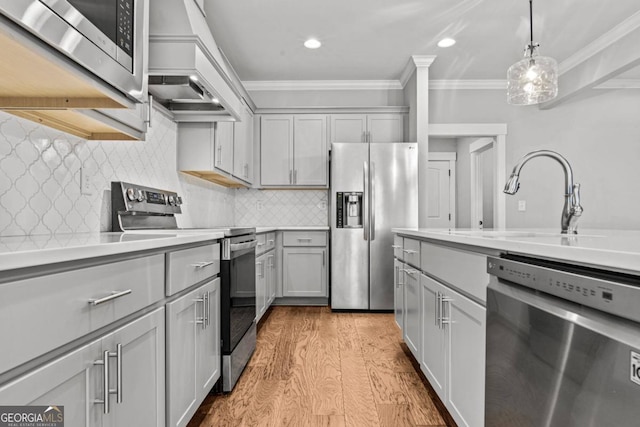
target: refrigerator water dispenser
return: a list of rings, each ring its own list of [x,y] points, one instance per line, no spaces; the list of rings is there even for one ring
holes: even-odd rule
[[[337,213],[336,217],[337,221],[336,228],[363,228],[363,192],[338,192],[336,205]]]

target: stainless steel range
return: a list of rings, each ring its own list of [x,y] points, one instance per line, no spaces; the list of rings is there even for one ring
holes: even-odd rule
[[[163,233],[195,233],[210,230],[222,231],[224,235],[221,245],[221,321],[222,353],[222,390],[226,392],[231,391],[251,357],[256,347],[256,337],[255,250],[257,243],[254,227],[222,227],[191,229],[178,228],[175,215],[181,213],[182,199],[177,193],[124,182],[111,182],[112,216],[112,231]]]

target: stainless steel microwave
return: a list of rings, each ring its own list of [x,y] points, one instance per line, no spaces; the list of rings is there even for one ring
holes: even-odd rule
[[[131,98],[142,101],[144,93],[144,67],[148,33],[148,0],[0,0],[0,14],[22,27],[46,44],[58,50],[72,60]]]

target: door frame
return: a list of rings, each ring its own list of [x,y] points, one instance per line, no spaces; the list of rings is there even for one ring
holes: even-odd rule
[[[471,228],[485,228],[480,226],[480,220],[483,219],[483,175],[482,177],[483,170],[481,154],[488,150],[495,148],[495,139],[490,137],[485,137],[477,139],[469,146],[470,159],[470,220]],[[493,187],[496,188],[496,181],[494,172]],[[495,207],[495,197],[494,199],[494,209]],[[494,219],[495,221],[495,212]]]
[[[449,223],[450,228],[455,228],[456,222],[456,170],[457,152],[430,152],[428,161],[449,161],[449,169],[451,173],[449,181],[449,192],[450,196],[449,200],[449,209],[451,216]]]
[[[447,137],[451,138],[466,137],[493,138],[494,158],[494,228],[499,229],[506,229],[506,196],[503,192],[503,185],[506,181],[506,147],[507,123],[474,124],[466,123],[451,123],[449,124],[428,124],[429,137]],[[434,153],[427,153],[429,158]]]

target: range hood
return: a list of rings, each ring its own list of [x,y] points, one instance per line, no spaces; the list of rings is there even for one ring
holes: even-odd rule
[[[159,103],[172,112],[176,121],[201,121],[241,120],[241,95],[235,87],[226,63],[211,33],[202,10],[194,0],[152,0],[150,10],[149,63],[149,91],[154,97],[154,101]]]

